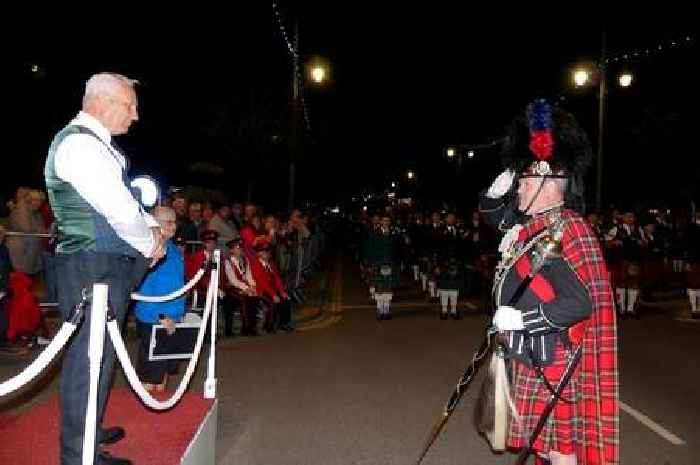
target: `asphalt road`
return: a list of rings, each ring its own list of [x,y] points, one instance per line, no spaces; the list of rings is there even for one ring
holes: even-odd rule
[[[331,272],[332,292],[328,311],[339,313],[326,324],[293,334],[225,345],[220,349],[221,397],[220,425],[217,458],[221,465],[325,464],[412,464],[468,359],[481,342],[484,318],[473,306],[462,321],[436,319],[435,305],[427,304],[411,286],[399,293],[393,321],[376,321],[352,262],[345,262],[342,270]],[[700,464],[693,451],[700,443],[700,384],[697,370],[700,340],[700,324],[673,319],[673,313],[682,301],[667,301],[646,308],[641,319],[621,321],[620,334],[621,397],[627,410],[620,415],[622,464]],[[424,462],[428,465],[514,463],[514,455],[494,455],[473,428],[471,418],[477,386],[469,391]],[[641,413],[648,419],[647,426],[627,412]]]
[[[398,294],[392,321],[377,322],[352,261],[339,262],[327,273],[328,290],[323,319],[308,322],[295,333],[220,340],[217,361],[220,406],[217,465],[286,465],[413,464],[426,437],[469,358],[481,341],[485,316],[471,303],[463,320],[439,321],[434,304],[427,304],[410,281]],[[700,378],[697,369],[700,352],[700,324],[673,318],[682,308],[682,300],[670,298],[646,307],[640,320],[622,320],[620,330],[621,398],[630,409],[620,413],[622,464],[692,465],[700,463],[694,452],[700,444]],[[471,419],[477,384],[469,391],[423,463],[429,465],[514,463],[515,456],[493,454],[474,430]],[[18,413],[55,392],[57,366],[40,381],[10,403],[0,404],[1,412]],[[0,379],[6,379],[29,361],[0,359]],[[202,390],[202,362],[191,388]],[[630,410],[647,416],[646,424],[629,414]],[[118,385],[124,382],[121,376],[116,377]]]

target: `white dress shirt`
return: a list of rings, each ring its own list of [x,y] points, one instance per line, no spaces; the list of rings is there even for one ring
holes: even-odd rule
[[[81,111],[70,124],[86,127],[96,134],[104,144],[87,134],[72,134],[66,137],[59,146],[54,157],[55,171],[58,178],[71,184],[85,201],[89,203],[99,214],[103,215],[119,237],[147,257],[152,257],[154,242],[150,227],[157,227],[158,223],[144,211],[123,182],[122,172],[126,164],[124,157],[116,150],[111,149],[111,134],[95,117]]]

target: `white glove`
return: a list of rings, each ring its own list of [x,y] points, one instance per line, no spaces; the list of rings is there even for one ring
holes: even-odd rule
[[[512,169],[507,169],[497,176],[492,184],[487,191],[486,196],[493,199],[499,198],[503,196],[511,187],[513,183],[515,177],[515,173]]]
[[[493,318],[493,324],[498,331],[517,330],[523,330],[524,328],[523,319],[521,311],[509,306],[499,306]]]

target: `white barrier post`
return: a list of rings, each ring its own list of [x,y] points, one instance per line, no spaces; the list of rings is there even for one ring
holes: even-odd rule
[[[98,388],[104,344],[105,329],[108,298],[108,285],[98,283],[93,286],[92,306],[90,312],[91,318],[89,344],[89,356],[88,354],[90,380],[88,401],[86,411],[83,450],[83,465],[93,465],[95,451],[96,421],[98,394]]]
[[[208,399],[212,399],[216,398],[216,387],[215,362],[216,344],[218,295],[219,285],[220,249],[215,249],[213,256],[214,266],[212,270],[212,274],[210,280],[210,287],[212,294],[211,313],[210,317],[211,321],[211,325],[210,354],[208,364],[207,377],[204,386],[204,397]]]

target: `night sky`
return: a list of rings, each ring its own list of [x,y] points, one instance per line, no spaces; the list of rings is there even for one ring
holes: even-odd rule
[[[507,122],[537,96],[554,99],[577,116],[595,144],[598,106],[596,88],[572,89],[570,69],[581,60],[594,60],[600,53],[600,30],[590,24],[564,27],[548,20],[546,29],[526,20],[517,27],[480,19],[473,12],[435,7],[377,7],[368,2],[325,2],[307,6],[280,0],[280,9],[290,33],[294,17],[299,17],[301,54],[308,60],[321,55],[331,64],[331,80],[322,89],[306,84],[305,94],[311,125],[299,164],[299,199],[327,200],[347,198],[366,188],[383,189],[393,180],[403,185],[406,169],[416,170],[419,196],[434,202],[443,199],[468,209],[500,167],[496,151],[479,152],[463,164],[460,172],[442,156],[447,144],[482,144],[498,136]],[[6,61],[11,87],[5,101],[9,104],[10,132],[4,148],[1,195],[5,197],[20,183],[41,186],[43,162],[51,138],[78,110],[84,82],[92,73],[105,70],[119,72],[140,80],[140,120],[120,142],[132,158],[135,173],[150,173],[167,185],[206,185],[223,190],[233,199],[244,200],[250,188],[254,199],[274,209],[286,206],[288,150],[292,65],[269,2],[255,2],[257,6],[232,11],[181,12],[178,18],[139,17],[133,12],[100,27],[38,28],[41,32],[14,38],[15,45]],[[695,39],[687,45],[624,63],[634,75],[633,87],[621,90],[614,83],[621,64],[610,67],[604,203],[624,204],[698,201],[700,178],[694,137],[698,88],[689,64],[698,53]],[[689,30],[640,27],[622,32],[607,28],[610,53],[641,50],[691,35]],[[592,198],[594,182],[591,170],[588,195]]]

